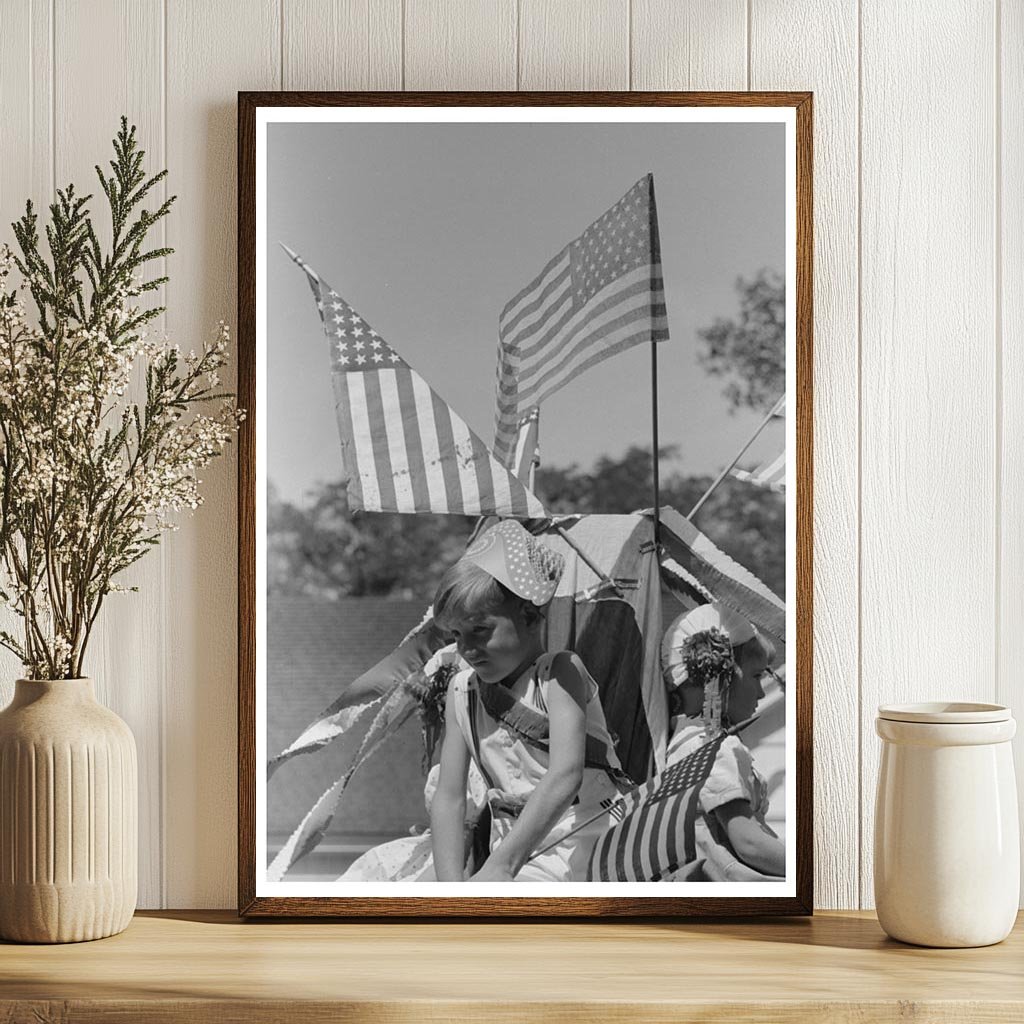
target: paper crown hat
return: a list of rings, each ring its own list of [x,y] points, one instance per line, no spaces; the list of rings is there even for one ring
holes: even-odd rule
[[[564,565],[564,557],[537,541],[519,522],[509,519],[500,522],[486,531],[468,548],[462,559],[484,570],[513,593],[537,606],[542,606],[550,601],[557,587]]]

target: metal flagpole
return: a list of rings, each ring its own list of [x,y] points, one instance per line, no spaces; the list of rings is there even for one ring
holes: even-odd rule
[[[528,486],[531,491],[535,491],[535,481],[537,469],[540,463],[539,446],[539,408],[536,415],[536,435],[533,452],[531,454],[531,458],[529,470],[529,481]]]
[[[660,490],[659,467],[658,388],[657,342],[652,324],[651,339],[652,446],[652,472],[654,517],[653,522],[653,539],[657,549],[660,544]],[[660,242],[653,172],[649,176],[649,220],[651,259],[658,261],[660,274]],[[666,322],[665,340],[668,340]],[[653,318],[653,307],[651,311]]]
[[[653,532],[653,539],[656,546],[660,545],[660,502],[659,457],[658,406],[657,344],[652,335],[651,344],[652,400],[652,455],[654,511]]]
[[[765,418],[733,459],[714,481],[685,518],[691,522],[696,514],[739,461],[770,421],[778,415],[779,404],[777,401]]]

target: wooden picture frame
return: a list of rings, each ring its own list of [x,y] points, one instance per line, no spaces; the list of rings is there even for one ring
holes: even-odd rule
[[[238,912],[248,917],[325,916],[337,917],[606,918],[811,914],[813,909],[812,752],[812,95],[806,92],[696,93],[388,93],[239,92],[238,102],[238,402],[248,413],[239,437],[238,516],[239,547]],[[501,112],[521,112],[520,124],[548,116],[554,124],[603,123],[598,108],[649,123],[700,116],[712,125],[727,115],[780,125],[785,134],[786,301],[796,323],[787,322],[786,397],[794,423],[786,426],[789,473],[786,524],[787,547],[786,622],[795,626],[796,641],[786,648],[789,686],[785,687],[787,776],[792,770],[787,808],[787,875],[783,881],[745,883],[717,890],[708,883],[683,883],[678,895],[644,892],[645,883],[589,883],[586,894],[565,890],[542,896],[530,885],[528,895],[469,886],[453,895],[449,883],[422,886],[427,895],[411,894],[403,884],[396,893],[358,895],[360,883],[344,884],[338,892],[310,886],[267,883],[266,814],[266,656],[266,536],[257,534],[258,518],[266,525],[264,464],[270,401],[265,358],[268,246],[265,234],[267,123],[279,115],[293,119],[335,117],[348,124],[357,110],[364,123],[441,123],[462,109],[476,126]],[[525,283],[525,279],[508,281],[510,297]],[[401,350],[403,341],[381,330],[388,342]],[[376,251],[369,257],[383,266],[388,253]],[[285,272],[276,249],[273,275]],[[373,241],[360,236],[354,243],[366,247]],[[666,282],[669,313],[675,306]],[[331,269],[317,268],[333,281]],[[358,308],[360,298],[345,295]]]

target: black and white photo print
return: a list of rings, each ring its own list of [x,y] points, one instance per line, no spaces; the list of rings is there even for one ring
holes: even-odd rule
[[[809,237],[798,237],[798,104],[686,105],[448,104],[303,103],[297,93],[288,104],[254,98],[254,359],[252,627],[252,877],[255,907],[322,905],[335,913],[524,912],[593,913],[602,906],[648,914],[694,912],[722,900],[735,912],[800,911],[798,810],[798,720],[809,719],[810,684],[797,661],[797,452],[798,402],[809,401],[809,329],[798,331],[797,264],[809,255]]]

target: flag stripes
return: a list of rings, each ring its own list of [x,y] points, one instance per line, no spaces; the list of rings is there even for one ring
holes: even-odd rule
[[[526,368],[521,368],[514,379],[499,385],[499,405],[519,407],[524,404],[539,403],[543,397],[552,393],[588,367],[624,349],[651,339],[660,340],[667,338],[667,323],[664,304],[652,305],[650,298],[650,272],[646,269],[623,277],[624,287],[609,286],[603,299],[598,294],[586,317],[578,313],[557,328],[556,336],[541,338],[534,346],[521,353],[520,359],[532,359]],[[534,358],[546,346],[543,360]]]
[[[380,384],[380,373],[356,373],[348,375],[351,381],[361,381],[365,390],[365,421],[362,425],[362,438],[372,449],[382,508],[402,512],[408,510],[399,506],[394,471],[391,461],[385,410]]]
[[[643,300],[635,306],[656,317],[664,317],[664,305],[651,302],[650,289],[663,287],[660,275],[660,265],[642,267],[624,275],[594,295],[585,311],[576,311],[571,316],[559,321],[545,334],[528,345],[516,345],[520,359],[530,359],[545,351],[548,358],[564,352],[584,328],[598,329],[608,322],[607,312],[615,310],[621,303],[638,296]],[[542,365],[535,363],[529,370],[523,371],[522,377],[527,378]],[[655,327],[665,326],[659,323]]]
[[[589,881],[656,881],[696,859],[696,826],[700,813],[700,793],[710,774],[725,737],[724,733],[690,753],[680,761],[621,798],[621,811],[609,809],[617,821],[597,841],[591,855],[588,876]]]
[[[540,500],[497,459],[484,443],[467,425],[364,319],[286,246],[289,256],[306,272],[330,347],[337,422],[347,477],[347,493],[350,510],[414,513],[429,512],[481,516],[493,515],[535,519],[547,516]]]
[[[636,344],[667,339],[668,335],[652,174],[639,180],[618,202],[547,263],[539,275],[507,303],[499,318],[499,338],[495,454],[503,464],[512,466],[521,410],[542,402],[592,366]]]

